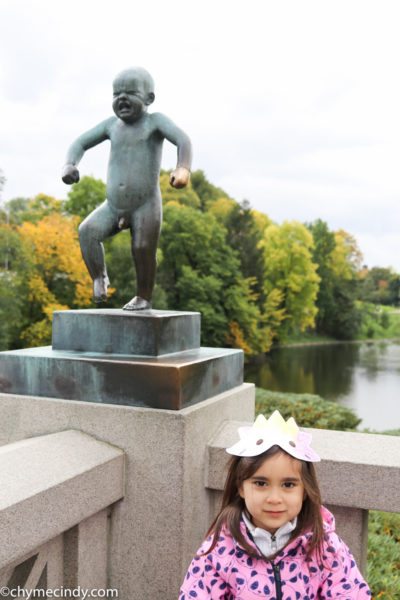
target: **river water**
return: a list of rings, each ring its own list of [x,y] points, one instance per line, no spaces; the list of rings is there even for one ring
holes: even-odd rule
[[[359,428],[369,428],[378,431],[400,428],[400,343],[392,342],[383,342],[371,343],[360,343],[326,344],[283,348],[273,350],[266,356],[245,367],[245,381],[253,382],[258,386],[266,389],[285,392],[317,394],[326,399],[335,401],[354,410],[362,420]]]

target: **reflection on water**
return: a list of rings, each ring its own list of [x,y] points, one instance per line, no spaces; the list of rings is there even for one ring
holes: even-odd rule
[[[285,348],[274,350],[268,355],[246,366],[245,379],[263,388],[277,391],[318,394],[324,398],[337,401],[353,409],[363,420],[360,426],[380,430],[400,428],[400,402],[399,398],[400,382],[400,344],[381,342],[372,344],[367,343],[353,344],[331,344]]]

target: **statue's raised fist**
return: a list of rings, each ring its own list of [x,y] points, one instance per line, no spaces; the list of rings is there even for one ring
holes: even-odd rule
[[[69,184],[73,184],[79,182],[80,177],[79,172],[79,171],[75,166],[71,164],[68,164],[64,166],[62,173],[62,179],[64,183]]]
[[[190,170],[184,167],[178,167],[170,174],[170,185],[178,189],[185,187],[188,183],[190,179]]]

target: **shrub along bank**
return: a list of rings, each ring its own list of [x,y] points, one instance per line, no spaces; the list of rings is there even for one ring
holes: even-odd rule
[[[325,400],[318,395],[275,392],[258,388],[256,389],[256,413],[262,413],[268,416],[275,410],[279,410],[285,419],[293,416],[299,426],[326,429],[340,430],[344,431],[349,430],[353,430],[359,425],[361,421],[352,410],[339,405],[335,402]]]

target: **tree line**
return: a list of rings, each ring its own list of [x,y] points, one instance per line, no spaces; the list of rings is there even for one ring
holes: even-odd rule
[[[249,355],[267,352],[274,343],[282,343],[301,332],[310,331],[340,339],[353,339],[359,334],[364,310],[360,301],[379,304],[399,305],[400,276],[391,269],[363,267],[361,253],[353,236],[344,230],[332,231],[322,219],[306,224],[291,220],[278,226],[266,215],[253,209],[248,201],[238,202],[207,180],[203,171],[194,171],[189,188],[181,190],[172,189],[168,183],[169,174],[163,170],[159,178],[163,200],[163,225],[158,252],[158,270],[153,302],[154,308],[199,311],[202,315],[202,345],[241,347]],[[0,211],[0,350],[49,344],[51,339],[51,319],[54,310],[85,308],[92,306],[90,278],[81,259],[77,231],[78,223],[105,198],[105,183],[92,177],[85,177],[72,187],[65,202],[41,193],[33,198],[16,198],[5,203]],[[107,262],[112,287],[108,307],[117,309],[135,294],[135,277],[130,250],[130,237],[127,231],[105,242]]]

